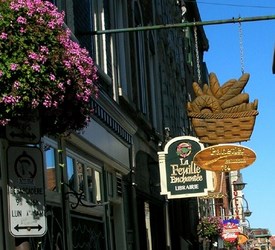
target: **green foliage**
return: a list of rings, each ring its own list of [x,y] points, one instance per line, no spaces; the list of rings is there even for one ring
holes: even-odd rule
[[[223,228],[222,220],[220,218],[212,216],[213,217],[202,217],[197,227],[197,232],[199,237],[204,238],[211,239],[221,235]]]
[[[59,13],[56,7],[49,2],[40,0],[0,0],[0,122],[0,126],[5,126],[10,123],[14,123],[19,117],[23,119],[37,110],[42,126],[42,133],[47,134],[52,134],[61,133],[72,130],[78,130],[83,128],[87,125],[92,113],[91,98],[97,97],[98,89],[96,85],[97,75],[97,70],[86,49],[82,48],[70,39],[71,34],[69,30],[64,28],[64,13]]]

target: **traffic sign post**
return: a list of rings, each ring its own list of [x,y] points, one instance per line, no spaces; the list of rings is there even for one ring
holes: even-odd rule
[[[28,237],[43,236],[46,232],[45,200],[43,164],[43,159],[41,150],[36,147],[30,147],[10,146],[7,151],[8,173],[8,183],[9,227],[10,233],[15,237]]]

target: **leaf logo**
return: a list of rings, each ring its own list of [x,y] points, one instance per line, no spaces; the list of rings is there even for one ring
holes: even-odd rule
[[[184,142],[182,143],[181,143],[177,146],[176,151],[177,155],[183,158],[185,158],[189,156],[191,154],[192,148],[191,144]]]

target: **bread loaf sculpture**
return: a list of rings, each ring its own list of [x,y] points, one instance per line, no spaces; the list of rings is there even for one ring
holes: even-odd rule
[[[255,118],[258,113],[257,109],[258,105],[258,100],[255,100],[253,103],[249,103],[249,95],[246,93],[242,93],[249,79],[250,75],[246,73],[241,76],[238,80],[232,79],[220,86],[219,82],[215,73],[210,73],[209,78],[209,84],[204,84],[202,88],[195,82],[193,83],[193,87],[196,97],[193,101],[187,103],[187,107],[188,115],[191,119],[195,131],[201,142],[212,144],[226,143],[246,141],[249,140],[253,130],[255,122]]]

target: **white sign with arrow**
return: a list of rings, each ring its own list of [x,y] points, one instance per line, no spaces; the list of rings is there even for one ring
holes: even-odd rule
[[[35,144],[39,143],[41,137],[40,132],[40,130],[39,121],[27,121],[18,119],[17,121],[17,125],[15,126],[10,125],[6,126],[6,135],[7,139],[11,142],[17,142],[22,143]]]
[[[17,147],[9,147],[7,152],[8,166],[8,177],[9,181],[8,190],[9,218],[9,229],[11,234],[15,237],[30,237],[41,236],[46,233],[45,199],[43,171],[44,169],[43,164],[42,153],[40,149],[36,147]]]

